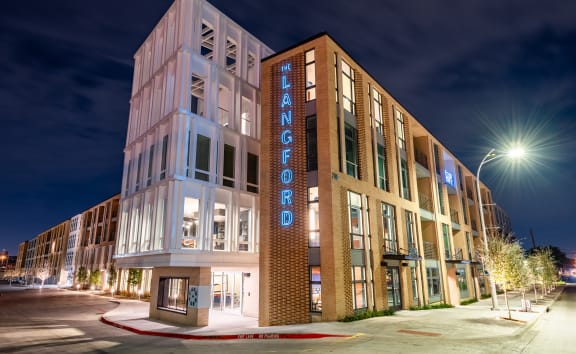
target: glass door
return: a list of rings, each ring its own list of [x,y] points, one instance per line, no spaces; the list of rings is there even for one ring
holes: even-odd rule
[[[402,306],[401,301],[401,292],[399,274],[399,267],[388,267],[386,273],[387,271],[387,281],[388,303],[388,307],[391,309],[401,309]]]

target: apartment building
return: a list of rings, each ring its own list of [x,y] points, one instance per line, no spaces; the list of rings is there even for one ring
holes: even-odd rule
[[[479,225],[480,219],[474,175],[340,46],[328,34],[321,34],[311,39],[264,59],[262,65],[262,140],[260,192],[262,197],[260,212],[260,326],[336,320],[357,311],[390,309],[401,309],[439,302],[457,305],[463,300],[478,297],[488,289],[478,255],[483,246]],[[482,184],[483,203],[493,205],[490,191]],[[496,223],[491,209],[485,207],[486,224]]]
[[[17,258],[15,266],[15,273],[14,275],[19,277],[24,275],[25,271],[24,272],[25,266],[26,254],[28,245],[28,241],[24,241],[19,244]]]
[[[64,283],[67,275],[63,272],[65,259],[67,239],[69,232],[70,221],[66,220],[37,235],[34,239],[28,242],[28,250],[25,265],[26,276],[29,282],[41,282],[44,277],[44,284],[60,284]]]
[[[70,261],[76,272],[80,267],[84,267],[89,275],[94,272],[98,272],[100,278],[91,285],[98,289],[106,289],[108,286],[108,280],[110,268],[113,263],[113,257],[118,225],[118,218],[120,194],[118,194],[86,210],[71,220],[71,234],[68,246]],[[74,247],[78,248],[74,257]]]
[[[258,316],[259,256],[259,211],[260,101],[260,59],[272,54],[271,50],[204,0],[176,0],[136,53],[129,123],[125,151],[119,231],[115,257],[120,276],[119,290],[131,290],[126,280],[131,269],[143,269],[143,279],[138,291],[150,294],[150,317],[191,325],[207,325],[209,310],[228,311],[248,316]]]
[[[75,281],[76,267],[75,265],[77,257],[80,241],[79,242],[80,234],[80,226],[82,222],[82,214],[74,215],[70,220],[70,225],[69,234],[67,242],[67,247],[64,268],[66,272],[66,279],[63,285],[69,287],[74,285]]]

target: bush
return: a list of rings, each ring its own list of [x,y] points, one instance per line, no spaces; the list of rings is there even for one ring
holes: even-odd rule
[[[460,305],[466,305],[471,304],[479,301],[478,300],[478,299],[473,298],[475,299],[470,299],[464,300],[460,302]]]
[[[484,299],[491,298],[491,294],[481,294],[481,299]]]
[[[437,304],[435,304],[419,306],[412,306],[408,309],[412,311],[425,310],[429,310],[447,308],[453,308],[454,306],[449,304],[441,303]]]
[[[338,320],[341,322],[350,322],[355,321],[362,320],[374,317],[389,316],[393,315],[395,311],[390,309],[385,309],[387,310],[373,311],[369,311],[359,312],[352,315],[345,316],[345,317]]]

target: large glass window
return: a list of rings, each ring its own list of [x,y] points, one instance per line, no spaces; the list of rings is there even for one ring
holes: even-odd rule
[[[241,207],[239,215],[239,232],[238,247],[238,251],[242,251],[245,252],[250,250],[250,226],[251,208],[245,208]]]
[[[373,103],[373,116],[374,126],[377,133],[384,136],[383,123],[382,96],[376,89],[372,89]]]
[[[142,153],[139,153],[138,156],[137,165],[136,182],[135,187],[135,191],[138,191],[140,187],[141,174],[142,164]]]
[[[255,193],[258,193],[258,185],[259,165],[258,156],[254,154],[248,152],[247,155],[247,191]]]
[[[395,211],[394,207],[385,203],[381,203],[382,214],[383,230],[384,252],[390,254],[398,254],[398,245],[395,226]]]
[[[356,128],[349,124],[345,122],[345,139],[346,161],[346,171],[347,175],[357,178],[359,177],[358,168],[358,141],[357,143],[358,136]]]
[[[405,134],[404,127],[404,120],[403,113],[397,110],[395,110],[396,124],[396,132],[398,144],[398,147],[403,150],[407,149],[406,148]]]
[[[352,282],[353,302],[353,306],[355,310],[359,309],[363,309],[367,307],[366,291],[366,287],[365,266],[352,266]]]
[[[405,211],[406,233],[408,245],[408,251],[410,256],[418,256],[418,251],[415,231],[414,214],[410,211]]]
[[[196,152],[196,166],[195,178],[199,180],[205,181],[209,181],[210,165],[210,138],[197,133]]]
[[[318,187],[312,187],[308,189],[308,202],[309,224],[309,247],[320,247],[320,241],[319,239],[320,235],[319,216]]]
[[[428,288],[428,295],[430,303],[441,301],[442,297],[441,286],[440,274],[439,269],[437,263],[436,266],[427,266],[426,268]]]
[[[184,202],[184,210],[182,232],[182,248],[195,249],[200,247],[199,241],[200,241],[198,232],[199,230],[199,200],[197,199],[185,197]]]
[[[168,140],[168,135],[163,136],[162,145],[162,153],[161,157],[160,176],[160,180],[162,180],[166,178],[167,160]]]
[[[153,159],[154,161],[154,145],[152,144],[150,148],[149,155],[148,165],[147,178],[147,186],[150,186],[152,181]]]
[[[213,234],[213,250],[226,250],[226,205],[221,203],[214,203],[214,211]]]
[[[442,226],[443,237],[445,254],[446,259],[450,259],[452,258],[451,245],[451,241],[450,237],[449,226],[448,225],[443,223]]]
[[[187,302],[188,278],[161,277],[159,280],[157,308],[160,309],[187,314]]]
[[[410,200],[410,192],[409,175],[407,162],[406,160],[402,158],[401,161],[401,171],[402,193],[402,197],[407,200]]]
[[[227,144],[225,144],[224,147],[223,175],[223,179],[222,184],[228,187],[234,187],[235,183],[234,184],[235,172],[235,147]]]
[[[313,49],[305,53],[306,67],[306,101],[316,100],[316,94],[315,90],[316,86],[315,67],[315,53]]]
[[[440,182],[437,183],[438,193],[438,202],[439,210],[441,214],[446,215],[445,212],[445,207],[443,195],[443,184]]]
[[[306,128],[307,164],[307,171],[312,171],[317,170],[318,161],[317,150],[317,135],[316,116],[310,116],[306,118]]]
[[[342,61],[342,85],[343,107],[344,109],[354,115],[355,115],[355,104],[354,71],[346,62]]]
[[[197,75],[192,74],[191,83],[191,99],[190,112],[198,115],[203,116],[204,114],[204,97],[205,83],[204,79]]]
[[[349,222],[350,227],[351,249],[364,249],[362,214],[361,195],[353,192],[348,192]]]
[[[386,169],[385,147],[380,144],[377,144],[377,172],[378,187],[383,190],[387,190]]]
[[[312,312],[321,312],[322,310],[321,282],[321,270],[320,266],[310,266],[310,297],[311,301],[310,308]]]
[[[252,124],[253,118],[252,120],[253,105],[252,100],[246,97],[242,97],[241,128],[241,133],[244,135],[250,136],[252,131]]]

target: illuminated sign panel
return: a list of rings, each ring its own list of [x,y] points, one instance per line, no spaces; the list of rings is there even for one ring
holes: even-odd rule
[[[444,179],[445,183],[453,187],[457,186],[456,185],[455,181],[454,174],[453,174],[447,170],[444,170]]]
[[[280,108],[280,117],[279,115],[281,129],[279,138],[282,145],[280,152],[281,170],[279,177],[283,187],[280,191],[280,222],[282,226],[287,227],[291,226],[294,222],[293,203],[293,190],[292,183],[294,180],[294,172],[291,162],[293,150],[294,142],[292,131],[292,116],[293,112],[292,105],[291,84],[288,80],[288,74],[292,69],[290,63],[283,63],[280,68],[281,73]]]

